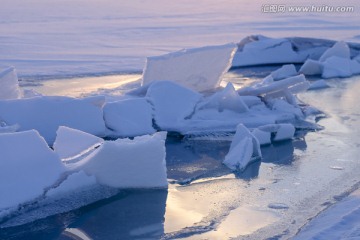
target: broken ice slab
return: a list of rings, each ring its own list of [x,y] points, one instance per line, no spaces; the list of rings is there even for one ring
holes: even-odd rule
[[[299,71],[299,73],[301,73],[305,75],[321,75],[323,71],[323,64],[320,62],[316,60],[309,59],[305,61],[305,62],[301,67]]]
[[[149,134],[152,134],[156,131],[153,127],[153,118],[154,112],[152,106],[147,99],[143,98],[134,98],[113,102],[107,103],[104,107],[104,117],[105,123],[108,128],[113,131],[109,134],[116,137],[131,137]]]
[[[337,57],[341,58],[350,59],[351,55],[350,54],[350,49],[347,43],[343,42],[344,41],[340,41],[338,42],[337,42],[330,48],[325,51],[319,59],[320,62],[323,62],[327,60],[328,58],[333,57]]]
[[[294,76],[298,75],[297,71],[295,67],[295,65],[291,64],[286,64],[288,65],[284,65],[280,68],[272,72],[271,73],[270,75],[275,81],[283,79]]]
[[[105,100],[102,96],[78,99],[68,97],[52,96],[46,96],[42,97],[37,97],[26,99],[0,100],[0,118],[9,125],[18,124],[20,125],[19,131],[35,129],[44,137],[48,144],[52,145],[55,139],[57,130],[59,126],[65,126],[77,129],[99,136],[104,136],[105,132],[105,124],[103,118],[103,113],[102,106]]]
[[[164,80],[173,81],[183,86],[196,91],[204,91],[213,89],[219,86],[223,74],[226,73],[231,66],[232,59],[237,46],[234,43],[223,45],[181,50],[182,51],[175,52],[160,56],[147,58],[147,62],[144,71],[142,81],[142,85],[145,85],[151,82]]]
[[[273,133],[275,134],[275,137],[273,139],[273,141],[278,141],[289,140],[293,138],[295,133],[295,127],[291,124],[285,123],[281,123],[283,124],[272,124],[261,126],[257,129],[264,132]]]
[[[188,117],[192,115],[195,110],[195,107],[202,97],[202,95],[190,89],[184,87],[174,82],[168,81],[156,81],[151,84],[147,90],[146,95],[152,105],[154,109],[154,117],[156,125],[162,130],[170,131],[182,124],[183,121]]]
[[[245,169],[248,164],[253,160],[253,157],[257,158],[261,158],[261,154],[260,145],[257,139],[242,123],[237,126],[236,132],[233,139],[231,144],[230,149],[223,162],[226,166],[233,170],[237,169],[241,171]]]
[[[259,96],[278,97],[282,97],[286,96],[287,92],[294,94],[307,90],[310,85],[303,74],[300,75],[288,78],[278,81],[270,83],[269,84],[258,87],[250,87],[239,89],[238,92],[240,95],[247,96]]]
[[[4,69],[0,69],[0,100],[11,99],[16,99],[21,98],[21,93],[19,87],[18,78],[16,73],[15,68],[11,67],[10,68]]]
[[[166,132],[159,132],[152,135],[148,135],[136,137],[132,140],[128,139],[119,139],[115,141],[105,141],[99,148],[84,159],[74,164],[71,168],[75,170],[83,170],[86,174],[91,175],[96,177],[97,182],[103,185],[119,188],[166,188],[168,184],[167,180],[165,156],[166,155],[165,146]]]
[[[64,161],[73,158],[86,152],[102,144],[104,141],[103,139],[82,131],[62,126],[60,126],[56,133],[56,139],[53,146],[55,153]]]
[[[65,171],[65,168],[57,156],[48,146],[44,139],[43,139],[36,130],[24,131],[26,132],[0,134],[0,151],[1,155],[0,162],[0,209],[16,207],[21,204],[31,201],[45,193],[45,190],[55,184],[55,183]]]

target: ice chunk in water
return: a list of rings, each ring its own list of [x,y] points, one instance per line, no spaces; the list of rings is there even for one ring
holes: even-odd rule
[[[99,136],[103,136],[105,133],[105,124],[103,118],[102,104],[103,104],[105,100],[103,96],[80,99],[76,99],[67,97],[43,96],[45,97],[37,97],[26,99],[22,99],[6,100],[0,101],[0,118],[8,124],[10,125],[19,124],[21,131],[35,129],[41,134],[50,145],[52,145],[55,139],[57,130],[59,126],[65,126],[77,129]]]
[[[275,133],[274,141],[279,141],[288,140],[293,138],[295,131],[295,127],[291,124],[286,123],[282,124],[271,124],[262,126],[258,128],[260,130],[266,132]]]
[[[54,150],[58,155],[62,159],[67,159],[73,157],[91,148],[95,148],[95,147],[100,145],[103,141],[103,139],[79,130],[75,129],[68,128],[61,125],[57,131],[57,136],[53,146]]]
[[[152,125],[153,115],[153,110],[151,105],[146,99],[142,98],[136,98],[134,99],[128,99],[115,102],[107,103],[104,107],[104,115],[105,123],[107,127],[114,131],[112,134],[117,136],[124,137],[130,137],[154,133],[155,131]]]
[[[163,130],[171,130],[182,124],[182,121],[193,113],[195,109],[195,105],[200,101],[202,95],[198,93],[177,84],[173,82],[167,81],[156,81],[150,85],[147,91],[146,96],[150,101],[153,104],[156,124]]]
[[[326,81],[321,79],[321,80],[314,81],[313,84],[312,82],[308,90],[313,90],[327,88],[331,87],[326,83]]]
[[[349,77],[353,74],[352,73],[350,65],[351,60],[349,59],[344,58],[335,56],[331,56],[324,61],[323,66],[323,70],[322,77],[324,78],[343,77]]]
[[[17,99],[21,97],[21,93],[19,89],[19,87],[17,75],[15,69],[12,67],[2,70],[0,70],[0,100],[9,99]]]
[[[244,170],[251,161],[252,160],[252,156],[257,157],[261,157],[260,145],[256,137],[253,136],[250,132],[242,123],[237,126],[236,132],[231,144],[229,152],[225,157],[224,164],[233,170],[239,169],[240,170]]]
[[[97,151],[91,154],[81,161],[75,164],[75,169],[84,170],[87,174],[95,176],[97,180],[100,184],[118,188],[163,188],[167,187],[167,180],[165,156],[165,146],[166,132],[160,132],[152,135],[148,135],[136,137],[132,140],[128,139],[119,139],[115,141],[105,141]]]
[[[263,131],[257,128],[253,130],[252,133],[257,139],[258,140],[260,145],[264,145],[271,144],[271,132],[269,132]]]
[[[299,71],[301,73],[307,75],[321,75],[323,71],[323,65],[321,62],[310,59],[308,59],[302,66]]]
[[[338,41],[340,42],[337,42],[330,48],[325,51],[320,58],[319,61],[322,62],[326,61],[328,58],[333,57],[337,57],[341,58],[350,59],[350,49],[347,43],[343,41]]]
[[[144,85],[154,81],[164,80],[173,81],[183,86],[196,91],[203,91],[213,89],[219,86],[220,81],[223,74],[226,73],[231,66],[232,59],[236,48],[236,44],[226,44],[226,45],[206,47],[184,50],[160,56],[147,58],[147,63],[143,75],[142,84]]]
[[[45,189],[53,185],[65,171],[65,168],[57,156],[48,146],[44,139],[40,136],[38,132],[33,130],[22,132],[0,134],[0,191],[1,195],[0,200],[0,209],[14,207],[32,200],[42,195]]]

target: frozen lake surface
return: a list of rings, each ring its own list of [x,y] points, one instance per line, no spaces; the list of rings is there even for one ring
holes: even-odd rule
[[[233,173],[222,164],[222,160],[226,154],[230,145],[230,141],[218,140],[203,141],[188,139],[169,138],[167,142],[167,159],[168,177],[171,183],[168,190],[144,191],[123,190],[108,198],[70,212],[62,213],[18,227],[3,229],[0,236],[12,235],[17,240],[25,236],[29,239],[38,239],[45,236],[49,239],[73,239],[74,234],[85,239],[120,239],[152,238],[175,239],[226,239],[236,237],[250,239],[278,238],[286,239],[295,235],[301,227],[325,209],[342,199],[359,186],[358,173],[360,169],[358,157],[360,150],[360,110],[357,91],[360,87],[360,77],[355,77],[348,79],[333,79],[328,82],[333,88],[314,91],[309,91],[299,95],[300,99],[324,111],[327,117],[319,120],[319,124],[326,128],[319,132],[299,133],[296,139],[262,147],[263,160],[252,164],[242,173]],[[120,91],[106,89],[107,84],[119,86],[121,90],[136,85],[137,75],[105,77],[102,86],[92,87],[96,80],[101,80],[103,77],[82,79],[83,84],[90,87],[82,89],[82,94],[91,94],[95,91],[109,94]],[[224,79],[235,83],[256,81],[271,71],[273,67],[264,67],[256,69],[239,69],[229,72]],[[42,82],[36,89],[45,94],[56,94],[53,90],[49,90],[51,85],[62,85],[64,80]],[[14,218],[10,222],[14,223],[38,214],[44,209],[39,208]],[[76,96],[73,85],[68,84],[68,94]],[[63,85],[58,94],[66,94],[66,85]],[[47,209],[53,207],[58,203],[50,203]]]

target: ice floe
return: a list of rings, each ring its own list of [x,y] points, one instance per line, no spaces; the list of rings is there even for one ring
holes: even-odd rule
[[[291,64],[286,64],[288,65],[284,65],[280,68],[272,72],[270,75],[275,81],[283,79],[297,75],[298,75],[298,73],[295,67],[295,65]]]
[[[183,86],[196,91],[201,91],[210,90],[218,87],[223,74],[226,73],[231,66],[231,62],[236,48],[236,44],[226,44],[226,45],[187,49],[160,56],[147,58],[147,63],[143,75],[142,84],[145,85],[153,81],[166,80],[173,81]]]

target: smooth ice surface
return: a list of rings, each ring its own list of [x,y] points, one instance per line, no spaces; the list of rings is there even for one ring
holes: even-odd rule
[[[350,51],[349,47],[347,43],[343,41],[338,41],[340,42],[337,42],[330,48],[325,51],[320,58],[319,61],[322,62],[326,61],[328,58],[333,57],[337,57],[341,58],[350,59]]]
[[[0,134],[0,190],[1,194],[0,203],[0,210],[6,208],[14,207],[32,200],[42,195],[46,189],[55,183],[65,171],[65,169],[58,157],[48,146],[44,139],[43,139],[36,130],[24,131],[26,132]]]
[[[286,64],[288,65],[284,65],[280,68],[274,71],[269,75],[272,76],[273,80],[279,80],[283,79],[297,75],[298,75],[297,71],[295,67],[295,65],[291,64]]]
[[[156,125],[160,127],[160,129],[165,130],[170,130],[175,127],[181,125],[185,118],[190,116],[195,110],[195,106],[200,100],[202,96],[198,93],[184,87],[173,82],[169,81],[154,81],[150,86],[147,91],[146,96],[152,104],[154,109],[154,117]]]
[[[322,80],[319,80],[312,82],[308,90],[313,90],[326,88],[331,87],[328,84],[325,80],[321,79]]]
[[[156,81],[166,80],[175,82],[183,86],[196,91],[202,91],[214,89],[219,86],[223,74],[227,72],[231,66],[231,63],[236,46],[235,44],[225,44],[227,45],[205,47],[192,49],[187,49],[177,52],[175,52],[160,56],[147,58],[146,66],[143,73],[142,84],[144,85]]]
[[[272,144],[271,143],[271,132],[263,131],[257,128],[253,130],[252,133],[257,139],[260,145]]]
[[[105,123],[108,128],[112,130],[111,136],[112,135],[123,137],[130,137],[142,135],[151,134],[155,132],[155,130],[152,125],[154,112],[151,105],[147,99],[141,98],[137,98],[135,99],[129,99],[113,102],[107,103],[104,107],[104,117]]]
[[[166,154],[165,147],[166,132],[160,132],[152,135],[148,135],[136,137],[132,140],[128,139],[119,139],[115,141],[105,141],[98,150],[76,164],[78,170],[82,170],[89,175],[95,176],[98,183],[108,186],[119,188],[167,188],[167,179],[165,158]]]
[[[91,148],[95,148],[95,147],[100,145],[104,140],[91,134],[75,129],[63,126],[60,126],[56,133],[56,138],[53,147],[56,154],[62,159],[67,159],[78,155]]]
[[[295,131],[295,127],[291,124],[278,124],[279,128],[276,133],[274,139],[274,141],[280,141],[292,139],[294,135]]]
[[[9,99],[17,99],[21,97],[21,92],[20,92],[18,80],[15,68],[11,67],[10,68],[4,69],[0,69],[0,100]]]
[[[25,99],[8,100],[0,101],[0,117],[8,124],[20,124],[20,131],[35,129],[41,134],[50,145],[52,145],[56,137],[56,132],[59,126],[65,126],[73,128],[99,136],[103,136],[105,132],[105,124],[104,124],[102,107],[104,100],[103,96],[80,99],[76,99],[67,97],[48,96]]]
[[[353,74],[352,73],[350,66],[350,59],[335,56],[331,56],[326,59],[323,64],[323,70],[322,77],[325,78],[345,77],[349,77]]]

